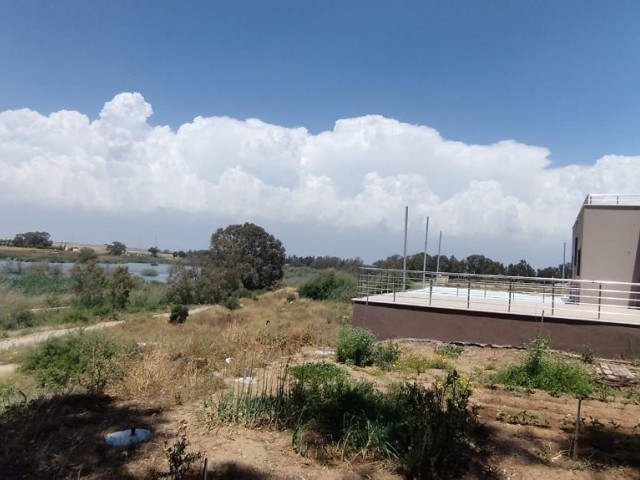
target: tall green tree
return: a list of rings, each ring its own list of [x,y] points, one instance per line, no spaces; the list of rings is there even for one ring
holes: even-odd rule
[[[124,255],[126,252],[126,245],[120,242],[116,241],[115,241],[110,244],[106,245],[106,250],[109,255],[118,256]]]
[[[108,290],[109,302],[115,309],[124,310],[128,304],[131,291],[134,288],[135,284],[134,280],[127,267],[119,266],[115,270],[108,284]]]
[[[285,250],[281,242],[261,227],[252,223],[246,223],[242,225],[230,225],[224,229],[220,228],[211,236],[210,263],[210,268],[226,270],[236,273],[243,287],[252,290],[270,288],[282,279],[285,260]]]
[[[105,300],[107,281],[104,270],[95,260],[90,260],[82,263],[76,263],[70,272],[73,291],[76,297],[76,303],[87,308],[91,308],[103,305]]]

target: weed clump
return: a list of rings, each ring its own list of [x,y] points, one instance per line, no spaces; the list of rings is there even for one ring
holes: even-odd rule
[[[183,305],[177,304],[179,305],[174,305],[171,309],[169,320],[169,323],[174,324],[180,324],[184,323],[189,315],[189,312],[187,307]]]
[[[457,359],[464,351],[464,347],[454,344],[447,343],[447,344],[440,345],[435,348],[435,353],[441,356],[453,359]]]
[[[338,362],[361,367],[375,365],[384,370],[389,370],[400,356],[400,349],[397,343],[391,342],[376,343],[375,335],[369,330],[357,327],[348,327],[343,329],[339,332],[336,350],[336,358]]]
[[[375,336],[371,331],[357,327],[349,327],[342,329],[339,333],[336,348],[336,358],[339,363],[351,364],[357,366],[367,366],[373,364],[373,356],[375,340]]]
[[[81,388],[92,394],[102,394],[108,382],[117,376],[118,370],[116,358],[124,349],[119,345],[102,334],[93,334],[81,333],[81,334],[49,339],[26,356],[20,367],[23,372],[33,374],[39,386],[58,392],[70,392],[77,388]]]
[[[498,371],[492,378],[492,382],[517,387],[535,388],[547,391],[554,395],[566,393],[585,397],[590,395],[593,390],[593,379],[579,363],[560,358],[552,357],[549,352],[550,344],[549,339],[538,335],[530,343],[526,357],[522,362],[510,365]]]
[[[274,392],[252,392],[251,389],[231,392],[221,396],[218,401],[205,404],[204,419],[210,423],[240,423],[250,427],[274,426],[293,431],[293,446],[301,452],[313,447],[306,438],[305,432],[313,432],[321,445],[331,444],[341,449],[344,454],[356,454],[371,458],[398,460],[405,475],[409,478],[431,478],[452,472],[465,464],[460,461],[470,449],[470,436],[476,424],[475,415],[467,408],[471,392],[468,382],[454,371],[428,388],[416,383],[403,384],[386,392],[377,391],[370,383],[352,381],[343,369],[333,364],[305,364],[291,368],[281,376]]]

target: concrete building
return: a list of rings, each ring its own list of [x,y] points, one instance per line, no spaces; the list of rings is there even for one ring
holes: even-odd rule
[[[640,195],[601,194],[587,196],[573,226],[572,263],[572,278],[582,282],[576,282],[572,290],[572,300],[581,303],[594,303],[603,302],[636,307],[640,306],[640,296],[636,287],[627,284],[640,282]]]

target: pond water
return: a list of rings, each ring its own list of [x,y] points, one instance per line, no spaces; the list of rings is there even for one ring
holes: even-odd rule
[[[168,280],[170,264],[160,264],[153,266],[147,263],[140,263],[130,262],[132,263],[110,264],[101,263],[100,265],[108,272],[112,271],[119,266],[127,267],[130,274],[152,281],[164,283]],[[16,274],[22,272],[35,265],[46,265],[50,268],[57,268],[66,274],[72,269],[75,263],[57,263],[35,262],[18,262],[11,260],[0,259],[0,273]]]

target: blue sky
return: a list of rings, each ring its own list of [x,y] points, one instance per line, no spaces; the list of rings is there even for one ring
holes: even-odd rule
[[[305,128],[309,137],[334,130],[335,121],[375,115],[407,125],[432,128],[446,141],[488,146],[507,140],[548,150],[541,156],[551,163],[538,169],[538,174],[564,167],[593,167],[606,154],[635,159],[640,149],[640,48],[640,3],[633,1],[385,1],[234,1],[230,2],[104,1],[28,1],[0,1],[0,112],[27,108],[44,116],[63,110],[79,112],[95,122],[106,103],[124,92],[139,92],[154,111],[147,119],[147,127],[168,125],[173,133],[197,118],[259,119],[272,127]],[[232,221],[251,219],[270,221],[267,214],[250,211],[212,212],[212,217]],[[333,245],[329,253],[305,242],[294,253],[355,254],[357,249]],[[564,214],[567,230],[549,233],[554,245],[570,235],[572,220]],[[574,185],[571,199],[583,197],[599,184]],[[360,256],[370,257],[397,252],[384,240],[378,249]],[[534,249],[525,249],[519,256],[529,255],[543,263],[553,256]],[[367,174],[384,170],[384,165],[351,173],[361,179]],[[429,175],[406,166],[392,174],[416,173],[429,180]],[[295,232],[298,220],[285,220],[281,231]],[[443,202],[464,191],[438,192]],[[461,240],[458,256],[475,252]],[[629,160],[623,178],[638,174]],[[401,148],[389,162],[403,164]],[[234,164],[250,172],[252,166],[240,160]],[[27,227],[17,220],[3,229]],[[600,187],[624,189],[614,181]],[[415,208],[424,216],[429,202]],[[118,212],[110,210],[116,231]],[[53,203],[44,199],[41,207],[51,208]],[[409,197],[399,199],[399,204],[411,202]],[[443,228],[455,230],[442,219]],[[518,198],[527,205],[534,199]],[[363,228],[382,228],[368,223]],[[578,204],[567,210],[577,213]],[[214,158],[209,168],[218,168]]]

